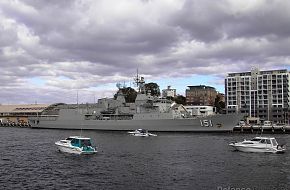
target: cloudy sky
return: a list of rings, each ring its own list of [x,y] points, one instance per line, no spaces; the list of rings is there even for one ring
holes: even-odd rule
[[[227,73],[249,71],[252,67],[257,67],[261,70],[276,69],[290,69],[290,1],[278,0],[106,0],[0,0],[0,7],[0,104],[6,104],[35,103],[76,102],[78,93],[78,102],[92,102],[102,97],[110,97],[115,93],[117,81],[134,88],[133,81],[137,68],[146,81],[158,83],[161,89],[169,85],[177,89],[178,94],[185,94],[186,86],[203,84],[216,87],[218,91],[224,92],[224,79]]]

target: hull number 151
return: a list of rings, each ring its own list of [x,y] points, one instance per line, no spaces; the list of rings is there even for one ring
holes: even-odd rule
[[[201,127],[213,127],[212,120],[200,120]]]

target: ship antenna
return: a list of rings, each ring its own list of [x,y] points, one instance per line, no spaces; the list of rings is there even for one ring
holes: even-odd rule
[[[137,70],[137,74],[135,78],[134,79],[135,83],[138,88],[138,92],[142,92],[141,93],[145,91],[144,89],[144,85],[145,81],[144,82],[144,77],[140,77],[138,73],[138,68]]]
[[[135,78],[134,79],[134,80],[139,92],[140,92],[140,88],[139,87],[140,81],[138,73],[138,67],[137,69],[137,74]]]

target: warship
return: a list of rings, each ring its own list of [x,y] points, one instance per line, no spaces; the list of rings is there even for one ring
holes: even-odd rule
[[[119,90],[115,98],[105,98],[99,99],[97,103],[91,104],[65,104],[61,103],[52,105],[43,110],[42,113],[37,116],[29,118],[29,122],[32,128],[61,129],[103,130],[114,131],[129,131],[141,128],[151,131],[170,132],[228,132],[232,131],[239,121],[243,119],[243,114],[214,114],[216,115],[194,117],[190,115],[183,105],[179,104],[167,99],[153,96],[145,90],[145,79],[137,75],[134,80],[138,88],[135,102],[131,103],[126,102],[125,98],[125,94],[122,93],[120,85],[117,85]]]

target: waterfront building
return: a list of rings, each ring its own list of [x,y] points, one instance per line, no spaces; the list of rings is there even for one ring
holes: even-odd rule
[[[171,86],[168,86],[167,89],[163,89],[162,92],[162,97],[164,98],[168,97],[172,97],[172,98],[176,97],[176,89],[172,89]]]
[[[23,104],[19,105],[0,105],[0,123],[28,123],[28,117],[31,116],[36,116],[46,109],[51,105],[48,104]]]
[[[189,114],[192,116],[205,116],[214,115],[215,113],[215,108],[212,106],[184,106]]]
[[[199,85],[197,86],[188,86],[188,89],[186,89],[186,101],[187,105],[197,105],[210,106],[214,106],[216,95],[217,97],[217,92],[215,88],[213,87],[203,85]]]
[[[276,70],[260,71],[256,68],[249,72],[233,73],[229,73],[225,80],[225,84],[226,108],[228,113],[233,113],[238,112],[247,114],[251,118],[258,118],[261,120],[268,120],[272,121],[276,123],[288,123],[289,117],[288,115],[290,102],[289,99],[290,96],[289,73],[287,70]]]

